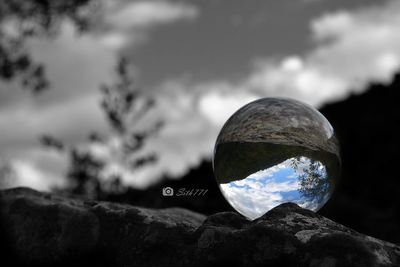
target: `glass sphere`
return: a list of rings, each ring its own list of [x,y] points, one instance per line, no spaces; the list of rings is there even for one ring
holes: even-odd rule
[[[339,145],[332,126],[324,116],[313,107],[295,100],[283,98],[263,98],[250,103],[242,107],[231,116],[220,131],[214,148],[213,167],[216,180],[222,193],[231,206],[241,214],[252,220],[260,217],[271,209],[285,202],[293,202],[304,208],[317,211],[327,202],[332,193],[340,172],[341,162],[339,152]]]

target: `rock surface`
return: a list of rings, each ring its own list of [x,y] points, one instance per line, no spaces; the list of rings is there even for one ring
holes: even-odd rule
[[[310,211],[301,208],[294,204],[282,204],[255,221],[249,221],[238,214],[231,212],[218,213],[208,217],[185,209],[175,208],[156,210],[112,203],[73,199],[40,192],[25,188],[17,188],[0,191],[1,234],[0,238],[3,263],[6,260],[13,265],[68,266],[220,266],[224,264],[230,266],[400,266],[400,247],[390,243],[361,234]]]

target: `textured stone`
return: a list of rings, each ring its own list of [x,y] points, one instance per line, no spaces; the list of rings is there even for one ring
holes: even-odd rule
[[[252,223],[236,213],[225,212],[212,215],[208,217],[185,209],[175,208],[156,210],[105,202],[87,201],[80,199],[74,199],[38,192],[24,187],[0,191],[0,205],[2,229],[2,252],[6,253],[2,258],[14,264],[61,266],[124,266],[218,266],[225,264],[232,266],[400,266],[400,247],[390,243],[364,235],[291,203],[280,205]]]

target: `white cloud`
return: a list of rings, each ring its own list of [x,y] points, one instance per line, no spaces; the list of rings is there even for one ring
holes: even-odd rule
[[[281,61],[283,62],[281,64],[281,68],[283,71],[292,72],[296,72],[302,70],[304,66],[304,62],[303,61],[300,57],[296,56],[290,56]]]
[[[201,113],[217,126],[221,125],[228,119],[230,114],[232,114],[241,107],[245,104],[255,100],[259,98],[256,94],[245,92],[221,92],[221,90],[210,90],[209,92],[204,94],[199,100],[199,108]]]
[[[156,0],[142,1],[126,2],[118,1],[112,5],[108,4],[105,5],[106,10],[105,11],[104,22],[108,25],[109,29],[99,35],[98,36],[99,40],[105,45],[111,48],[119,49],[129,44],[138,44],[142,43],[148,39],[148,31],[155,27],[173,23],[183,20],[193,20],[197,18],[199,14],[199,10],[196,6],[181,2],[175,2]]]
[[[392,1],[385,5],[365,8],[354,11],[341,11],[323,15],[313,20],[310,25],[312,38],[315,42],[315,48],[304,55],[290,55],[279,60],[275,59],[257,59],[253,71],[240,82],[232,83],[228,81],[215,81],[213,87],[218,84],[224,84],[224,91],[233,94],[238,91],[244,94],[256,94],[264,96],[285,96],[299,99],[315,106],[319,106],[328,101],[343,98],[351,92],[362,92],[370,82],[380,82],[387,83],[400,68],[400,7],[400,2]],[[219,103],[220,109],[223,109],[223,104]],[[227,99],[225,105],[230,106]],[[214,94],[218,94],[218,90]]]
[[[156,1],[137,1],[127,4],[123,4],[116,10],[106,15],[106,21],[116,27],[121,28],[137,28],[152,27],[161,24],[171,23],[179,20],[186,19],[190,20],[195,18],[199,15],[199,11],[195,6],[180,2]]]
[[[118,50],[119,49],[123,48],[125,46],[130,42],[141,42],[145,39],[143,35],[144,34],[137,33],[133,36],[129,36],[122,32],[115,31],[117,32],[111,32],[103,33],[96,38],[98,38],[100,43],[109,48]]]
[[[19,160],[12,160],[10,163],[11,167],[15,173],[15,179],[10,184],[12,187],[19,186],[29,187],[44,191],[50,191],[53,187],[57,186],[58,187],[63,186],[65,181],[59,176],[54,176],[54,173],[44,170],[39,167],[33,162],[29,160]]]
[[[307,56],[307,64],[318,69],[319,76],[323,78],[327,77],[341,82],[341,86],[334,92],[332,92],[333,97],[342,97],[352,91],[359,92],[365,88],[370,81],[388,83],[400,66],[400,33],[398,30],[400,26],[400,3],[397,1],[392,1],[381,7],[368,8],[353,12],[349,12],[343,11],[332,14],[328,14],[317,19],[312,22],[312,26],[313,36],[318,45],[316,49]]]
[[[286,161],[279,164],[273,166],[267,169],[262,170],[258,171],[257,172],[252,174],[245,178],[251,178],[257,180],[265,179],[265,177],[271,177],[276,173],[283,169],[287,168],[290,162],[289,161],[291,160],[286,160]]]
[[[260,187],[253,186],[247,189],[232,187],[228,184],[220,184],[221,191],[225,197],[235,209],[248,218],[253,220],[259,217],[264,214],[269,210],[283,203],[282,196],[277,192],[264,192]]]

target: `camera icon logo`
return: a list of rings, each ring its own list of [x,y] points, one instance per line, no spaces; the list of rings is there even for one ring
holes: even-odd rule
[[[162,189],[162,195],[165,196],[172,196],[174,195],[174,191],[173,188],[169,187],[166,187]]]

